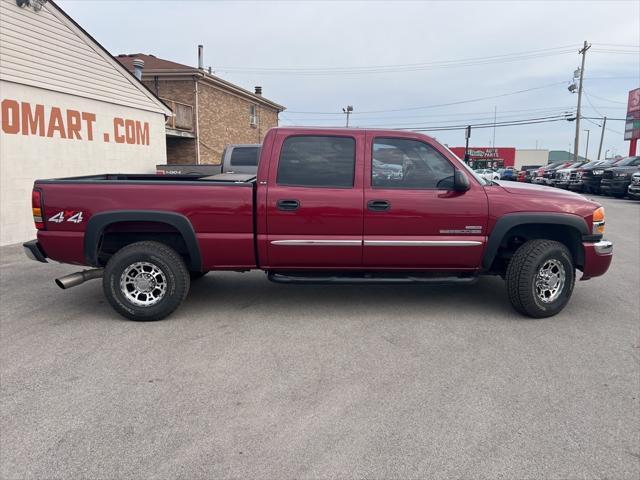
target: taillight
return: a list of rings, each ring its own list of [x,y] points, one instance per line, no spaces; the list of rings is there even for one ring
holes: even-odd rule
[[[40,190],[34,188],[32,191],[32,209],[33,217],[36,229],[41,230],[45,228],[43,217],[42,194]]]

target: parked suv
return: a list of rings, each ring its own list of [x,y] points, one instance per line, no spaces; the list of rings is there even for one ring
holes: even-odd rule
[[[632,174],[640,170],[640,156],[628,157],[619,162],[613,167],[606,169],[603,174],[600,189],[603,194],[610,195],[621,198],[625,196],[631,181]]]
[[[631,198],[636,200],[640,200],[640,172],[632,173],[631,179],[631,183],[628,188],[627,195]]]

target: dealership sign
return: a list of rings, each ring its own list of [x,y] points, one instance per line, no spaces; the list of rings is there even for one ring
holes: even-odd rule
[[[110,118],[108,131],[97,131],[96,123],[97,117],[96,113],[45,105],[5,98],[0,103],[1,120],[0,121],[2,132],[11,135],[35,136],[92,142],[97,139],[107,143],[142,145],[148,146],[150,142],[150,136],[149,123],[127,118],[116,117]]]
[[[467,153],[469,161],[472,167],[485,168],[496,168],[514,166],[515,162],[515,148],[511,147],[469,147]],[[465,147],[452,147],[451,151],[461,158],[465,157]]]
[[[627,113],[624,137],[625,140],[631,140],[640,138],[640,88],[638,88],[629,92]]]

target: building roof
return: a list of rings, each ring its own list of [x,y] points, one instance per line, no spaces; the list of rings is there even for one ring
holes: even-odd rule
[[[132,73],[134,69],[133,60],[137,58],[144,61],[143,76],[181,74],[197,74],[202,76],[206,80],[225,90],[239,95],[249,99],[255,102],[280,111],[284,111],[285,107],[243,88],[198,68],[159,58],[150,54],[136,53],[138,54],[120,54],[115,58]]]
[[[109,51],[86,31],[53,0],[50,0],[44,4],[43,10],[51,14],[66,25],[70,30],[81,38],[101,57],[113,67],[113,69],[119,73],[136,89],[151,102],[155,111],[161,112],[167,116],[173,115],[171,109],[146,86],[135,77],[129,70],[125,68],[113,57]]]
[[[548,157],[548,163],[551,163],[563,161],[573,161],[573,155],[571,152],[563,150],[550,150]],[[578,161],[588,161],[584,156],[578,155]]]

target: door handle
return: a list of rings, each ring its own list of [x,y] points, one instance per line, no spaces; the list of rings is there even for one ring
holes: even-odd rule
[[[367,208],[372,211],[384,211],[389,210],[391,206],[390,202],[389,202],[385,200],[371,200],[367,202]]]
[[[279,210],[286,211],[292,211],[298,209],[301,203],[297,200],[282,199],[277,201],[277,207]]]

